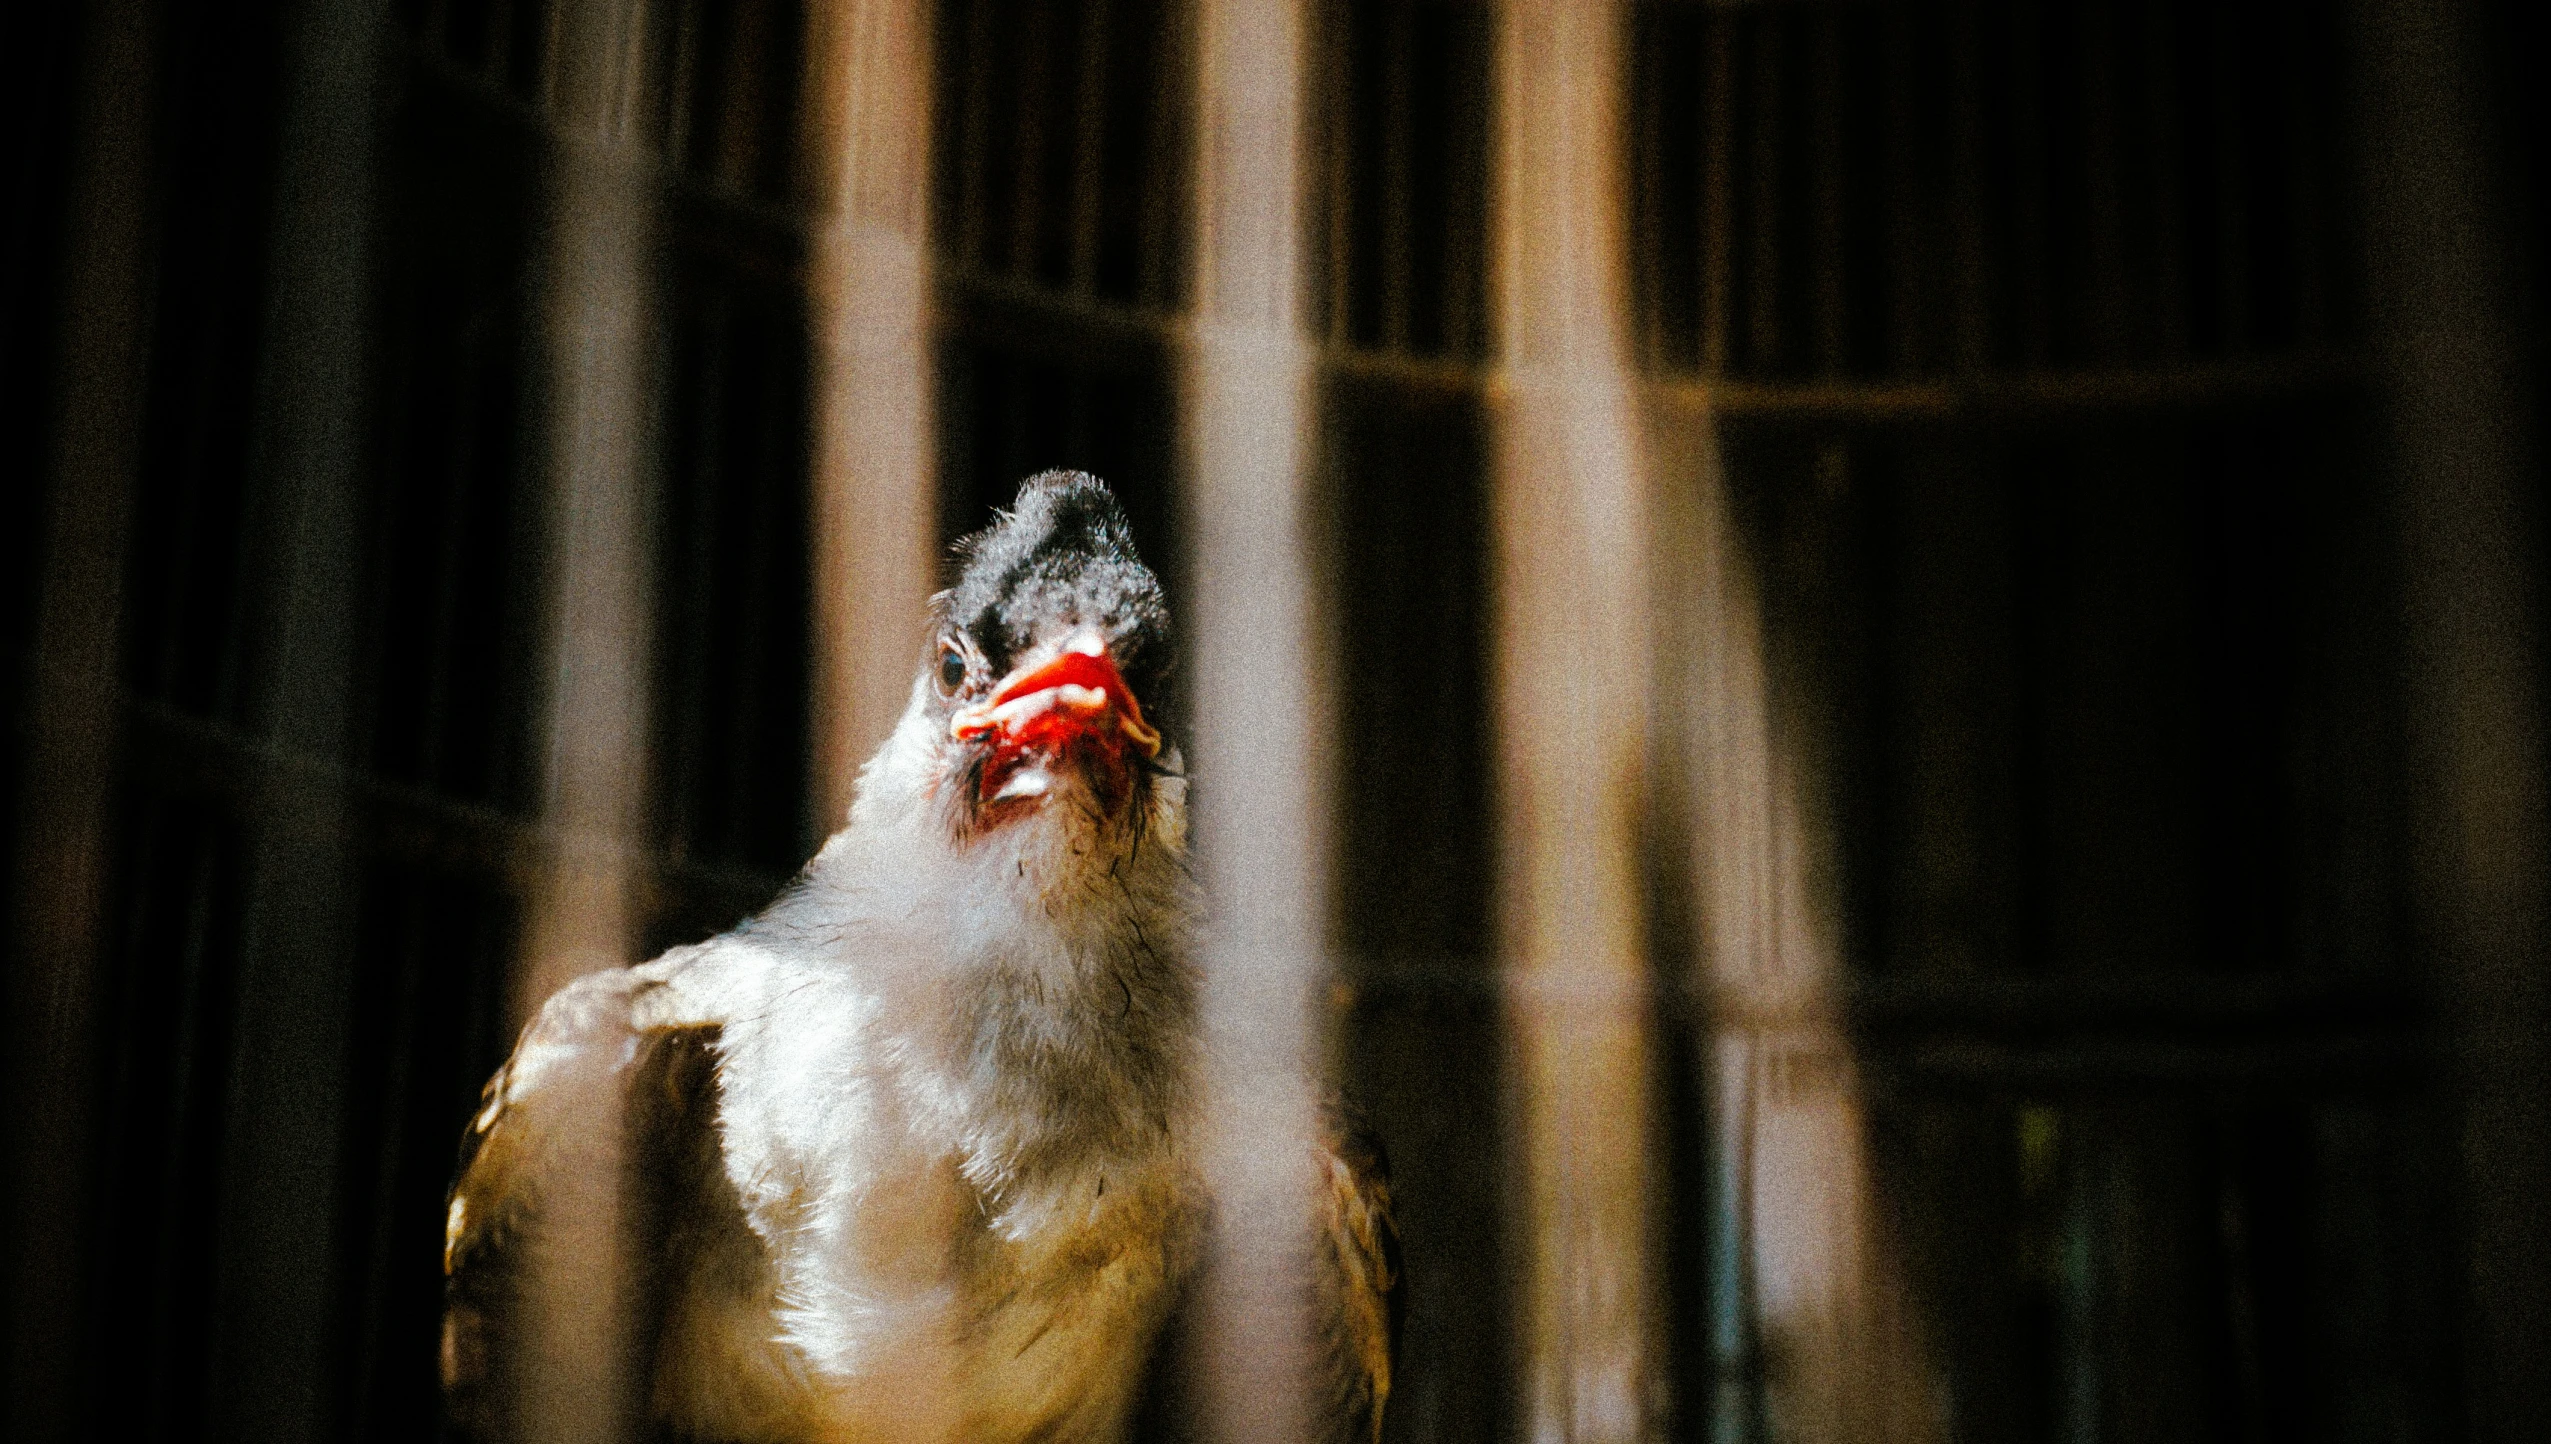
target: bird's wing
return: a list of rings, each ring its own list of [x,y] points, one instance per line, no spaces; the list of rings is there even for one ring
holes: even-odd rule
[[[529,1359],[522,1312],[534,1274],[556,1260],[561,1221],[619,1218],[620,1237],[595,1241],[618,1251],[633,1289],[618,1290],[637,1322],[652,1318],[651,1298],[678,1263],[662,1245],[680,1241],[680,1192],[692,1173],[716,1166],[715,1024],[686,1018],[667,1006],[664,980],[644,969],[589,974],[553,996],[526,1030],[513,1054],[487,1085],[462,1143],[459,1167],[448,1201],[445,1242],[446,1306],[440,1364],[453,1422],[479,1438],[507,1438],[506,1419]],[[632,1338],[633,1358],[647,1357],[647,1341]]]
[[[1319,1154],[1319,1222],[1323,1241],[1321,1319],[1327,1348],[1334,1405],[1325,1437],[1343,1444],[1374,1444],[1379,1438],[1406,1301],[1399,1234],[1393,1212],[1387,1157],[1379,1140],[1359,1114],[1340,1101],[1327,1109]]]

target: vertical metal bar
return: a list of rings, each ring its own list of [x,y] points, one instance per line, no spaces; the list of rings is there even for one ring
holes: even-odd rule
[[[1847,1027],[1837,999],[1836,900],[1820,891],[1817,832],[1802,792],[1809,781],[1795,754],[1817,747],[1813,736],[1795,741],[1775,723],[1762,591],[1740,536],[1726,471],[1706,419],[1658,434],[1664,484],[1654,490],[1659,740],[1673,746],[1670,796],[1681,804],[1698,935],[1687,984],[1712,1010],[1699,1083],[1710,1104],[1710,1247],[1706,1296],[1713,1397],[1698,1402],[1712,1444],[1758,1440],[1776,1419],[1780,1438],[1823,1444],[1869,1438],[1936,1439],[1946,1424],[1928,1394],[1934,1378],[1905,1322],[1900,1275],[1872,1224],[1873,1198],[1862,1142],[1865,1124]]]
[[[698,88],[700,15],[703,5],[713,0],[673,0],[679,7],[671,71],[666,81],[670,91],[663,148],[666,168],[678,172],[688,169]]]
[[[162,1092],[140,1106],[160,1110],[165,1121],[143,1187],[161,1200],[174,1200],[193,1173],[190,1143],[218,1129],[223,1100],[206,1096],[207,1054],[219,1055],[230,1041],[222,1024],[232,980],[213,956],[212,913],[220,889],[218,844],[199,823],[185,828],[170,871],[183,873],[183,880],[169,890],[184,896],[175,968],[136,978],[128,1000],[162,992],[175,1005],[165,1039],[169,1054]],[[212,1333],[192,1318],[181,1290],[168,1276],[198,1233],[188,1209],[163,1201],[154,1209],[144,1248],[157,1266],[143,1292],[149,1312],[148,1337],[160,1342]],[[154,1370],[153,1396],[144,1418],[173,1421],[187,1417],[206,1401],[191,1397],[172,1377],[176,1370]]]
[[[974,0],[968,13],[965,92],[963,99],[959,212],[955,253],[962,268],[988,268],[986,256],[988,214],[993,162],[990,127],[996,0]]]
[[[480,78],[501,89],[509,73],[511,47],[514,36],[514,0],[489,0],[484,22],[487,39],[487,55]],[[448,11],[450,0],[434,0],[438,19]],[[436,51],[448,58],[443,37],[439,30],[436,35]]]
[[[1756,1334],[1756,1306],[1753,1290],[1754,1187],[1752,1153],[1755,1124],[1755,1057],[1749,1037],[1730,1029],[1717,1035],[1705,1065],[1708,1071],[1710,1175],[1706,1195],[1709,1223],[1706,1344],[1711,1364],[1711,1397],[1703,1402],[1705,1436],[1711,1444],[1748,1444],[1762,1437],[1761,1353]]]
[[[2459,1179],[2469,1436],[2485,1444],[2531,1438],[2540,1428],[2540,1382],[2551,1375],[2551,1247],[2541,1226],[2541,1199],[2551,1195],[2551,1143],[2540,1124],[2542,1090],[2551,1062],[2551,822],[2545,815],[2540,465],[2538,368],[2517,300],[2526,276],[2513,235],[2514,190],[2503,174],[2487,78],[2498,72],[2477,53],[2482,5],[2421,0],[2359,0],[2350,16],[2362,65],[2354,110],[2363,123],[2366,289],[2396,474],[2410,772],[2408,810],[2413,920],[2437,989]]]
[[[2151,303],[2140,308],[2157,361],[2181,358],[2186,351],[2189,320],[2185,278],[2185,217],[2181,155],[2180,107],[2183,66],[2173,7],[2159,4],[2144,7],[2147,123],[2151,181],[2147,196],[2154,247]]]
[[[556,114],[571,111],[562,89],[570,52],[580,43],[592,43],[581,38],[584,27],[595,22],[583,13],[599,0],[545,0],[545,14],[539,30],[541,47],[534,102],[539,109]],[[543,0],[522,0],[528,5]]]
[[[2254,79],[2244,72],[2239,56],[2239,27],[2245,6],[2220,5],[2209,8],[2206,48],[2209,70],[2215,191],[2218,230],[2215,239],[2220,315],[2220,348],[2227,353],[2239,352],[2252,341],[2247,147],[2249,140],[2243,120],[2243,98]]]
[[[1013,23],[1019,27],[1019,65],[1013,99],[1017,127],[1011,155],[1016,177],[1012,201],[1008,271],[1021,282],[1038,279],[1039,249],[1046,199],[1046,130],[1058,120],[1053,73],[1062,60],[1053,54],[1058,0],[1035,0],[1024,6],[1012,6]]]
[[[2081,67],[2080,90],[2086,125],[2080,159],[2087,196],[2087,232],[2084,238],[2088,271],[2082,344],[2084,361],[2116,364],[2122,347],[2126,305],[2122,168],[2125,154],[2119,139],[2119,88],[2116,62],[2125,25],[2114,4],[2090,0],[2076,7],[2076,63]]]
[[[1705,73],[1700,261],[1701,371],[1714,377],[1726,374],[1732,354],[1734,223],[1735,32],[1739,18],[1729,11],[1713,9],[1704,12],[1706,54]]]
[[[1990,296],[1984,214],[1983,139],[1980,0],[1949,0],[1947,20],[1950,128],[1949,205],[1953,274],[1950,292],[1956,369],[1969,372],[1981,370],[1988,362],[1991,343]]]
[[[1456,159],[1447,192],[1448,218],[1443,269],[1445,350],[1449,356],[1467,359],[1476,356],[1485,343],[1488,328],[1483,309],[1487,218],[1481,165],[1488,125],[1487,107],[1470,86],[1484,79],[1481,63],[1489,27],[1478,10],[1465,10],[1446,17],[1457,98],[1450,117],[1451,153]]]
[[[420,918],[408,895],[386,905],[398,918],[382,931],[392,940],[387,955],[366,957],[365,964],[395,976],[396,986],[385,990],[391,998],[389,1056],[381,1067],[383,1110],[379,1142],[362,1177],[363,1197],[371,1203],[369,1226],[363,1233],[358,1278],[343,1281],[343,1291],[358,1301],[357,1336],[344,1388],[350,1405],[344,1417],[356,1427],[382,1416],[377,1402],[383,1376],[404,1374],[414,1361],[394,1356],[389,1340],[405,1345],[410,1337],[385,1305],[406,1258],[399,1210],[393,1205],[407,1151],[407,1126],[414,1112],[410,1102],[418,1089],[416,1056],[431,1027],[421,1005],[430,992],[454,985],[441,957],[429,958]]]
[[[1748,266],[1745,295],[1747,335],[1745,370],[1760,374],[1784,362],[1781,327],[1781,280],[1785,261],[1781,226],[1784,152],[1793,139],[1783,113],[1785,25],[1794,17],[1785,11],[1763,11],[1750,16],[1752,85],[1748,99],[1752,120],[1751,133]]]
[[[609,137],[616,144],[627,145],[639,139],[640,104],[648,83],[648,34],[662,0],[617,0],[617,25],[614,41],[616,58]]]
[[[7,1214],[9,1315],[0,1414],[10,1439],[45,1444],[89,1435],[90,1417],[78,1390],[77,1335],[63,1324],[78,1317],[88,1248],[98,985],[113,768],[120,728],[118,656],[128,524],[136,490],[147,368],[152,117],[158,86],[156,7],[138,0],[108,0],[89,10],[64,223],[58,398],[52,413],[51,498],[45,514],[19,832],[10,887],[16,961],[9,980],[7,1076],[14,1100]]]
[[[638,850],[642,842],[650,628],[646,510],[652,466],[647,395],[654,327],[648,194],[630,153],[610,143],[619,73],[615,25],[601,0],[569,0],[553,38],[552,91],[559,118],[538,334],[552,408],[548,419],[543,808],[547,853],[527,909],[525,944],[511,996],[517,1022],[573,978],[633,961]],[[627,1358],[633,1287],[620,1218],[622,1141],[616,1109],[598,1106],[594,1130],[578,1140],[580,1167],[553,1169],[547,1215],[555,1221],[529,1281],[514,1406],[525,1437],[603,1443],[633,1436],[642,1406]]]
[[[1817,369],[1827,375],[1837,375],[1845,368],[1846,326],[1843,98],[1840,18],[1833,9],[1819,9],[1810,20],[1811,107],[1810,113],[1815,219],[1815,336]]]
[[[1924,316],[1937,313],[1926,302],[1925,286],[1944,250],[1936,233],[1921,225],[1925,205],[1916,172],[1920,151],[1916,131],[1916,90],[1922,75],[1915,44],[1918,26],[1937,17],[1916,18],[1905,5],[1888,7],[1871,22],[1880,27],[1885,85],[1883,155],[1886,218],[1887,362],[1895,374],[1910,375],[1921,369],[1936,354],[1925,338]]]
[[[173,502],[161,500],[171,513],[176,535],[186,539],[163,578],[163,595],[173,598],[189,598],[199,594],[193,585],[195,570],[203,564],[208,546],[199,538],[216,532],[200,524],[206,506],[201,468],[188,468],[178,485],[168,489],[177,493]],[[155,701],[167,700],[174,691],[190,633],[184,626],[162,626],[159,644],[147,667],[137,668],[131,680],[136,696]],[[137,617],[135,631],[145,636],[154,618]]]
[[[1382,135],[1382,208],[1381,285],[1382,349],[1393,354],[1406,354],[1410,348],[1412,252],[1411,198],[1411,153],[1413,146],[1413,5],[1404,2],[1389,5],[1384,24]]]
[[[1522,1275],[1514,1312],[1523,1438],[1641,1440],[1655,1431],[1659,1373],[1649,1022],[1638,813],[1646,789],[1645,666],[1585,668],[1582,658],[1648,656],[1648,525],[1643,456],[1623,338],[1622,20],[1616,5],[1510,0],[1501,7],[1496,69],[1494,185],[1502,373],[1493,396],[1492,564],[1500,938],[1512,1065],[1509,1121]]]
[[[857,769],[902,713],[934,575],[937,477],[932,432],[932,353],[929,341],[930,12],[925,0],[834,0],[813,10],[809,26],[806,151],[817,171],[819,210],[809,288],[812,360],[815,644],[812,791],[821,833],[838,828],[846,818]]]
[[[1197,588],[1196,770],[1214,780],[1214,805],[1199,814],[1199,858],[1217,925],[1202,950],[1207,1077],[1204,1161],[1217,1206],[1217,1234],[1201,1316],[1198,1390],[1210,1438],[1291,1443],[1312,1438],[1309,1234],[1318,1042],[1313,1000],[1324,976],[1330,871],[1329,680],[1319,667],[1318,526],[1305,473],[1309,352],[1300,333],[1298,157],[1303,18],[1296,0],[1201,0],[1196,98],[1196,300],[1187,383],[1191,491],[1187,510]]]
[[[2049,360],[2053,301],[2049,183],[2052,175],[2052,144],[2047,132],[2049,105],[2045,59],[2044,19],[2037,0],[2019,0],[2009,10],[2010,97],[2013,164],[2014,245],[2006,274],[2016,288],[2017,358],[2022,366],[2042,366]]]
[[[2325,42],[2316,27],[2327,23],[2323,7],[2308,0],[2288,0],[2280,5],[2278,86],[2282,124],[2278,138],[2285,181],[2295,342],[2310,347],[2327,341],[2329,308],[2322,161],[2328,150],[2329,124],[2315,104],[2315,62],[2325,51]]]
[[[336,1302],[330,1271],[310,1263],[333,1255],[353,981],[351,801],[341,780],[349,746],[357,569],[362,550],[362,413],[374,129],[380,50],[391,18],[385,0],[298,7],[284,97],[261,347],[255,463],[265,500],[264,571],[274,589],[262,658],[260,735],[274,758],[255,795],[249,892],[237,990],[214,1287],[219,1318],[209,1430],[223,1437],[317,1441],[332,1423],[326,1387]]]
[[[1636,209],[1630,239],[1639,281],[1632,305],[1632,335],[1640,365],[1651,375],[1667,370],[1667,318],[1663,298],[1665,223],[1663,201],[1663,96],[1667,81],[1664,37],[1653,27],[1660,18],[1652,8],[1642,17],[1648,24],[1636,32],[1627,83],[1635,115],[1636,138],[1632,155]]]
[[[1356,154],[1354,70],[1352,64],[1352,26],[1348,0],[1333,0],[1322,8],[1319,41],[1325,62],[1318,73],[1326,79],[1321,127],[1326,171],[1326,256],[1324,337],[1327,345],[1345,349],[1352,340],[1354,183]]]
[[[1164,83],[1153,86],[1153,102],[1144,160],[1139,294],[1147,304],[1165,310],[1178,304],[1185,258],[1177,239],[1179,188],[1182,161],[1193,164],[1193,156],[1182,157],[1178,149],[1191,98],[1176,84]],[[1184,36],[1183,24],[1161,24],[1153,38],[1152,67],[1155,73],[1167,77],[1179,73],[1178,40]],[[1170,15],[1184,18],[1177,0],[1161,0]]]
[[[1113,29],[1112,8],[1108,0],[1088,0],[1084,8],[1077,115],[1070,285],[1075,294],[1086,297],[1095,295],[1102,214],[1108,89],[1110,81],[1107,62]]]
[[[457,614],[464,582],[463,551],[470,541],[472,465],[478,440],[475,416],[464,409],[462,429],[450,449],[448,466],[433,480],[442,486],[433,523],[435,538],[429,613],[432,619],[421,654],[405,663],[425,671],[419,745],[414,778],[430,786],[447,781],[441,767],[450,731],[446,721],[449,696],[457,662]]]

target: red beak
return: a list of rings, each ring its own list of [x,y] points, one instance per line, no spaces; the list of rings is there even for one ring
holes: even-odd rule
[[[1075,761],[1111,808],[1128,790],[1131,751],[1151,758],[1160,752],[1161,737],[1143,718],[1139,702],[1125,682],[1105,642],[1088,630],[1068,640],[1058,653],[1005,679],[987,701],[959,711],[951,721],[951,735],[961,740],[991,736],[991,752],[981,772],[979,795],[981,801],[1034,800],[1042,790],[1024,791],[1012,785],[1033,764]]]

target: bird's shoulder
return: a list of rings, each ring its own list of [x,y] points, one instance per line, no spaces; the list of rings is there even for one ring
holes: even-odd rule
[[[487,1083],[464,1134],[447,1204],[444,1250],[446,1301],[442,1372],[456,1414],[464,1424],[491,1406],[493,1357],[510,1331],[528,1254],[521,1245],[540,1228],[547,1206],[589,1190],[591,1182],[623,1177],[629,1158],[684,1158],[713,1143],[719,1018],[704,987],[715,971],[691,948],[642,966],[591,973],[557,990],[528,1022],[512,1054]]]
[[[502,1210],[490,1209],[531,1164],[568,1162],[577,1145],[595,1136],[590,1124],[606,1116],[616,1119],[627,1105],[626,1080],[684,1059],[685,1087],[700,1086],[730,1008],[739,973],[749,972],[752,959],[720,940],[670,951],[647,964],[586,974],[555,991],[526,1025],[514,1050],[482,1089],[480,1105],[465,1131],[451,1199],[446,1270],[480,1229],[495,1224]]]
[[[1387,1154],[1380,1138],[1360,1111],[1340,1098],[1326,1107],[1317,1148],[1317,1196],[1326,1276],[1325,1332],[1336,1394],[1332,1439],[1365,1441],[1378,1439],[1406,1304],[1406,1285]]]

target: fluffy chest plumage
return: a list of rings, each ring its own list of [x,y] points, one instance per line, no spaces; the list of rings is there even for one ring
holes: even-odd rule
[[[1111,1438],[1119,1432],[1158,1330],[1195,1253],[1204,1215],[1201,1190],[1169,1119],[1129,1128],[1143,1114],[1105,1059],[1047,1046],[1070,1075],[1022,1099],[1017,1059],[973,1068],[974,1043],[953,1048],[883,990],[837,975],[795,976],[785,964],[729,974],[759,999],[727,998],[719,1069],[720,1165],[750,1236],[700,1253],[670,1319],[678,1338],[664,1356],[681,1373],[668,1392],[693,1403],[676,1411],[696,1431],[742,1438]]]

